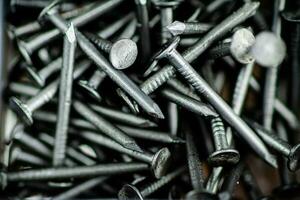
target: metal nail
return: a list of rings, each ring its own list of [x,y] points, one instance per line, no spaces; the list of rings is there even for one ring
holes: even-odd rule
[[[132,150],[125,148],[119,144],[108,138],[106,138],[102,135],[91,132],[83,131],[85,132],[80,133],[80,136],[90,141],[114,150],[128,155],[132,157],[147,163],[151,166],[151,169],[153,173],[156,178],[160,178],[165,175],[169,166],[171,159],[171,154],[168,148],[162,148],[154,154],[147,153],[145,152],[143,153]]]
[[[195,90],[207,100],[231,126],[235,128],[240,135],[246,140],[253,149],[255,151],[267,162],[271,165],[275,167],[276,166],[276,162],[274,157],[268,150],[261,140],[255,133],[241,118],[237,116],[234,112],[222,98],[210,87],[207,83],[179,53],[177,52],[175,48],[179,42],[179,38],[175,38],[171,43],[157,54],[158,59],[165,57],[169,58],[168,59],[183,77],[193,86]]]
[[[241,23],[253,15],[259,6],[259,2],[253,2],[249,3],[245,3],[241,8],[225,19],[219,24],[217,25],[203,37],[194,45],[183,52],[182,55],[188,62],[192,62],[204,52],[212,43],[225,34],[233,28]],[[176,70],[170,65],[166,65],[159,71],[147,79],[140,87],[146,94],[149,94],[156,90],[160,86],[168,80],[175,75]]]
[[[150,36],[149,17],[147,5],[148,0],[135,0],[136,10],[138,24],[139,30],[139,34],[141,38],[141,44],[140,48],[141,50],[142,62],[145,63],[146,63],[150,56],[151,52],[151,43]]]
[[[74,27],[72,23],[71,23],[70,27],[65,33],[64,39],[63,54],[62,67],[60,76],[59,91],[58,113],[55,134],[55,141],[53,155],[52,163],[54,167],[61,166],[64,162],[66,154],[66,148],[68,128],[70,115],[70,112],[72,101],[73,74],[76,46],[76,37]]]
[[[52,200],[61,200],[74,198],[88,190],[89,190],[104,182],[104,181],[108,179],[108,177],[95,177],[97,178],[93,178],[79,184],[70,189],[63,192],[53,197]]]
[[[206,32],[212,28],[213,26],[212,24],[206,23],[192,22],[188,22],[174,21],[174,22],[166,26],[166,28],[173,36],[184,35],[197,34],[201,34]]]
[[[60,31],[57,29],[53,29],[46,32],[40,34],[34,38],[29,41],[24,42],[26,41],[17,40],[18,47],[22,55],[26,61],[30,64],[32,64],[31,56],[33,52],[52,41],[57,38],[60,34]],[[75,25],[73,26],[79,27],[84,25],[107,12],[117,6],[124,1],[122,0],[111,0],[109,1],[105,1],[93,6],[89,11],[85,12],[78,16],[72,19],[71,22]],[[47,11],[43,11],[41,12],[45,12]]]
[[[57,79],[51,83],[46,87],[39,92],[36,96],[34,96],[25,102],[23,102],[17,98],[15,97],[11,97],[9,101],[10,108],[15,112],[20,119],[28,125],[30,125],[33,123],[32,114],[34,111],[51,100],[57,91],[59,83],[59,79]],[[91,64],[88,60],[84,60],[78,63],[78,67],[74,70],[73,79],[75,79],[79,77]]]
[[[273,133],[274,132],[269,131],[255,122],[251,122],[252,126],[254,127],[258,134],[267,144],[280,153],[284,156],[288,158],[288,162],[287,165],[290,171],[295,171],[299,169],[300,165],[299,166],[300,150],[300,144],[296,144],[295,146],[291,146],[285,141],[278,137],[279,136]]]
[[[209,117],[217,117],[218,115],[210,106],[206,104],[184,95],[177,92],[173,90],[167,89],[163,89],[161,92],[162,96],[182,107],[186,109],[202,116]]]
[[[74,101],[73,106],[76,111],[90,122],[102,132],[110,137],[126,148],[137,151],[142,152],[143,152],[136,142],[135,141],[135,140],[128,136],[122,131],[118,128],[96,113],[87,106],[82,103],[78,101]]]
[[[77,162],[82,164],[85,165],[95,165],[96,163],[94,160],[82,153],[77,150],[71,146],[69,146],[71,145],[67,146],[66,151],[67,157],[65,163],[75,163],[71,160],[77,161]],[[54,146],[55,140],[55,138],[45,133],[41,133],[40,135],[39,133],[39,139],[45,143],[51,146]],[[52,151],[51,153],[51,159],[52,157]],[[73,164],[74,167],[77,164]],[[72,160],[69,159],[70,157]]]
[[[149,127],[156,127],[157,125],[157,124],[148,119],[138,116],[128,113],[123,112],[118,110],[109,108],[107,107],[96,105],[91,105],[91,107],[93,110],[107,118],[123,124],[131,125],[133,126],[146,128]]]
[[[117,175],[133,173],[145,171],[148,169],[148,165],[141,163],[115,163],[111,164],[105,164],[90,166],[83,166],[68,168],[60,167],[62,168],[52,168],[36,169],[32,169],[14,172],[7,172],[7,182],[27,181],[40,180],[40,181],[45,180],[50,180],[65,179],[85,177],[98,176],[102,175],[106,176],[111,175]]]
[[[252,48],[251,47],[251,52],[257,63],[261,65],[269,68],[266,73],[266,77],[264,94],[263,113],[264,117],[263,119],[264,127],[269,130],[271,130],[273,118],[274,107],[275,95],[277,79],[278,67],[284,59],[286,52],[286,48],[285,44],[282,39],[277,36],[271,32],[262,32],[256,36],[256,41]],[[275,59],[269,59],[271,55]]]
[[[36,155],[29,153],[18,147],[13,147],[11,151],[10,161],[10,165],[11,164],[17,161],[24,162],[28,164],[40,167],[44,167],[48,165],[48,162],[45,160]]]
[[[138,189],[138,188],[132,185],[128,184],[124,185],[118,194],[118,198],[121,200],[132,199],[145,200],[143,199],[156,191],[168,183],[172,181],[186,171],[186,169],[185,167],[181,167],[166,175],[160,179],[146,186],[142,189]]]
[[[211,122],[213,137],[213,138],[215,145],[216,150],[209,156],[208,160],[212,165],[217,166],[233,165],[238,163],[240,158],[239,152],[236,150],[230,147],[228,143],[224,127],[222,120],[218,117],[217,117],[213,119],[212,118]]]

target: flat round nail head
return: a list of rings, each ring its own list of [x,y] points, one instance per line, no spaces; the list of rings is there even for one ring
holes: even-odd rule
[[[255,38],[252,32],[249,30],[245,28],[240,28],[242,29],[239,29],[233,34],[232,39],[230,46],[231,55],[239,62],[243,64],[245,64],[252,63],[254,60],[253,56],[250,54],[250,50],[252,46],[253,46],[255,42]]]
[[[151,167],[155,177],[158,178],[160,178],[165,175],[169,167],[171,160],[171,154],[168,148],[162,148],[155,154],[152,160]]]
[[[172,39],[165,45],[164,46],[161,51],[160,51],[156,54],[155,58],[158,59],[158,60],[168,56],[170,52],[174,50],[174,48],[175,50],[178,44],[179,44],[180,38],[181,37],[175,37]]]
[[[109,58],[113,66],[117,69],[125,69],[129,67],[134,63],[136,59],[138,54],[138,50],[137,46],[135,42],[129,39],[120,39],[112,45],[109,55]]]
[[[9,100],[9,104],[11,109],[17,114],[17,118],[18,116],[25,124],[29,125],[33,124],[32,112],[28,109],[29,108],[18,99],[15,97],[11,97]]]
[[[281,38],[274,34],[275,33],[265,31],[260,33],[256,36],[256,40],[250,51],[256,62],[260,65],[266,67],[276,67],[280,65],[285,57],[286,53],[286,46],[284,42]]]
[[[209,156],[208,161],[211,165],[215,166],[219,166],[234,165],[238,163],[240,159],[240,155],[239,152],[234,149],[227,149],[223,150],[219,150],[214,152]]]
[[[81,79],[78,83],[79,86],[88,94],[93,98],[98,101],[102,101],[100,100],[102,99],[100,95],[97,91],[95,87],[89,84],[88,81],[82,80]]]
[[[126,184],[126,186],[125,184],[119,192],[118,195],[118,199],[121,200],[128,200],[132,199],[137,200],[144,200],[144,199],[140,192],[135,186],[128,184]]]

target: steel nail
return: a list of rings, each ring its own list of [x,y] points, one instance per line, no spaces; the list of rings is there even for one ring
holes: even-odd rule
[[[222,98],[210,87],[207,83],[179,53],[177,52],[175,48],[179,42],[179,38],[175,38],[171,43],[157,54],[158,59],[165,57],[169,58],[168,59],[183,77],[193,86],[195,90],[207,100],[231,126],[235,128],[238,132],[249,144],[266,162],[275,167],[276,165],[276,161],[274,157],[268,150],[261,140],[249,126],[238,116],[234,112]]]
[[[53,29],[46,32],[40,34],[34,38],[29,41],[25,42],[26,41],[17,40],[18,47],[22,55],[26,61],[30,64],[32,64],[31,57],[31,56],[33,52],[57,38],[60,35],[60,31],[57,29]],[[88,23],[98,17],[102,15],[112,9],[124,1],[122,0],[111,0],[109,1],[105,1],[91,7],[91,9],[72,19],[71,22],[77,27],[82,26]],[[43,13],[47,12],[44,9]]]
[[[126,154],[149,164],[153,173],[156,178],[160,178],[165,175],[170,164],[171,158],[171,154],[168,148],[162,148],[154,154],[147,153],[145,152],[143,153],[139,152],[129,149],[125,148],[119,144],[108,138],[106,138],[102,135],[91,132],[83,131],[85,132],[80,133],[80,136],[90,141],[91,142],[101,145],[119,152]]]
[[[84,177],[98,176],[105,175],[103,176],[113,175],[117,175],[133,173],[145,171],[148,169],[148,165],[141,163],[115,163],[111,164],[105,164],[90,166],[83,166],[68,168],[63,167],[59,168],[32,169],[14,172],[7,172],[7,182],[27,181],[40,180],[40,181],[45,180],[57,180]]]
[[[107,177],[95,177],[97,178],[93,178],[79,184],[70,189],[63,192],[53,197],[52,200],[58,200],[71,199],[76,197],[82,193],[91,189],[102,183],[109,178]]]
[[[123,112],[118,110],[109,108],[107,107],[96,105],[91,105],[91,107],[93,110],[107,118],[123,124],[131,125],[133,126],[146,128],[149,127],[156,127],[157,125],[157,124],[148,119],[138,116],[128,113]]]
[[[96,163],[94,160],[82,153],[78,151],[74,148],[70,146],[68,146],[66,147],[66,151],[67,157],[65,163],[74,163],[73,161],[68,158],[72,158],[73,160],[85,165],[95,165]],[[41,133],[40,135],[39,133],[39,139],[45,143],[51,146],[54,146],[55,142],[55,138],[45,133]],[[52,151],[51,153],[51,159],[52,157]],[[75,166],[75,164],[72,165]]]
[[[213,137],[213,138],[215,145],[216,150],[209,156],[208,160],[212,165],[217,166],[233,165],[238,163],[240,158],[239,152],[236,150],[230,147],[228,143],[224,127],[222,120],[218,117],[217,117],[213,119],[212,118],[211,122]]]
[[[148,196],[156,191],[182,174],[186,171],[186,168],[185,167],[181,167],[166,175],[160,179],[151,183],[143,188],[144,189],[139,189],[136,187],[132,185],[128,184],[124,185],[119,192],[118,195],[119,200],[133,199],[144,200],[144,198]]]
[[[136,11],[138,24],[139,30],[139,34],[141,38],[141,44],[140,48],[141,50],[142,62],[145,63],[147,62],[150,56],[151,52],[151,43],[150,36],[149,17],[147,5],[148,0],[135,0],[136,7]]]
[[[144,152],[142,150],[135,141],[135,140],[128,136],[122,131],[118,128],[109,122],[101,116],[97,114],[91,109],[87,106],[77,100],[73,102],[73,106],[76,111],[90,122],[102,132],[112,138],[120,144],[126,148],[137,151],[142,152]]]
[[[274,106],[276,86],[277,80],[278,67],[283,60],[286,54],[286,47],[284,41],[273,33],[271,32],[262,32],[256,36],[256,41],[251,49],[251,53],[255,59],[255,60],[259,65],[264,66],[269,68],[266,73],[265,88],[264,92],[263,113],[264,116],[263,121],[264,127],[269,130],[271,130],[273,118]],[[270,56],[274,58],[275,59],[270,59]]]
[[[163,143],[180,144],[185,142],[184,140],[178,137],[167,132],[164,132],[152,130],[147,130],[143,129],[135,128],[130,127],[121,125],[117,125],[120,129],[127,133],[128,135],[132,137],[137,138],[154,141],[157,142]]]
[[[192,22],[188,22],[174,21],[174,22],[166,26],[166,28],[173,36],[184,35],[197,34],[201,34],[206,32],[212,28],[213,26],[212,24],[206,23]]]
[[[10,164],[12,164],[17,161],[24,162],[30,165],[38,166],[39,167],[43,167],[47,166],[48,162],[45,160],[36,155],[29,153],[20,148],[15,146],[11,150],[10,160]]]
[[[163,89],[161,92],[162,96],[166,98],[170,101],[175,103],[180,106],[186,109],[202,116],[209,117],[217,117],[218,115],[210,106],[206,104],[196,100],[190,97],[179,93],[173,90],[167,89]]]
[[[204,179],[203,164],[200,160],[199,153],[197,149],[194,141],[194,137],[192,134],[190,129],[186,126],[185,136],[186,140],[187,158],[188,165],[190,178],[193,191],[202,192],[204,192],[205,191],[204,186]]]
[[[36,96],[34,96],[25,102],[23,102],[17,98],[15,97],[11,97],[9,101],[10,108],[15,112],[20,119],[28,125],[30,125],[33,123],[32,114],[35,110],[39,108],[43,105],[51,100],[57,91],[59,83],[59,79],[57,79],[51,83],[46,87],[39,92]],[[84,60],[78,63],[78,67],[74,70],[73,79],[77,78],[89,67],[91,63],[88,61]]]
[[[194,60],[200,55],[215,41],[220,37],[225,34],[233,28],[247,19],[253,15],[259,6],[259,2],[253,2],[249,3],[245,3],[241,8],[225,19],[219,24],[217,25],[203,37],[191,47],[184,51],[182,55],[188,62],[192,62]],[[170,65],[166,65],[156,73],[147,79],[140,87],[147,95],[151,93],[168,80],[175,75],[176,70]]]
[[[295,146],[291,146],[285,141],[278,137],[279,136],[273,133],[273,132],[266,129],[258,124],[258,123],[250,121],[252,126],[254,127],[260,137],[271,147],[283,155],[288,158],[287,167],[288,165],[289,170],[293,172],[299,169],[300,165],[299,166],[300,150],[300,144],[296,144]]]
[[[60,76],[59,91],[59,95],[58,110],[56,127],[55,134],[55,141],[53,155],[52,163],[55,167],[63,165],[66,155],[66,148],[68,128],[70,115],[70,112],[72,101],[73,73],[75,57],[76,45],[76,37],[74,27],[72,23],[68,29],[65,33],[64,40],[63,52],[62,67]]]

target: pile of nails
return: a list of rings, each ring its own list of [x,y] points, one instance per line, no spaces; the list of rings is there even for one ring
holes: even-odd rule
[[[300,167],[299,119],[300,79],[300,6],[298,1],[204,0],[103,0],[76,1],[57,0],[11,0],[7,6],[6,29],[8,45],[5,51],[8,62],[6,88],[2,98],[7,108],[4,113],[1,136],[0,198],[16,199],[200,199],[300,199],[300,189],[297,179],[297,171]]]

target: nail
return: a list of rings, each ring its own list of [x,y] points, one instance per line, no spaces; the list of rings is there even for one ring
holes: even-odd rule
[[[37,21],[33,21],[17,27],[16,27],[12,25],[8,25],[8,35],[10,39],[17,39],[37,32],[41,30],[42,28],[39,22]],[[65,12],[62,13],[62,17],[66,19],[68,19],[76,17],[81,14],[91,9],[94,4],[95,3],[89,3],[91,4],[87,4],[75,9],[69,10]],[[47,7],[49,3],[50,2],[48,2]]]
[[[222,120],[218,117],[211,120],[211,124],[212,128],[213,138],[215,145],[216,150],[209,156],[208,160],[212,165],[217,166],[233,165],[238,163],[240,158],[239,152],[229,146],[225,132],[224,126]]]
[[[287,165],[290,171],[294,172],[299,169],[300,148],[300,144],[296,144],[296,145],[291,147],[288,143],[280,138],[275,134],[271,131],[269,131],[264,128],[257,123],[255,122],[250,121],[252,126],[253,126],[260,137],[271,147],[280,153],[284,156],[288,158],[288,160]]]
[[[179,93],[173,90],[167,89],[163,89],[161,92],[162,96],[166,98],[170,101],[175,103],[180,106],[190,111],[205,117],[217,117],[218,115],[210,106],[204,103],[198,101],[185,95]]]
[[[286,23],[288,27],[287,26],[287,31],[291,31],[288,33],[289,38],[287,46],[288,46],[289,64],[291,71],[290,70],[291,76],[291,86],[289,96],[290,94],[291,109],[295,110],[299,107],[300,87],[300,83],[298,78],[299,72],[300,74],[298,67],[300,62],[298,57],[299,53],[299,42],[298,44],[300,33],[300,25],[299,14],[295,12],[286,10],[282,12],[282,17],[283,19]]]
[[[57,79],[51,83],[46,87],[39,92],[36,96],[34,96],[25,102],[22,102],[22,101],[15,97],[11,97],[9,101],[10,108],[14,111],[17,115],[25,124],[29,125],[33,124],[32,113],[43,105],[50,101],[54,96],[57,91],[59,83],[59,79]],[[89,67],[91,63],[88,61],[84,60],[79,63],[78,62],[78,67],[74,70],[73,79],[77,78]]]
[[[72,161],[73,160],[84,165],[95,165],[96,163],[94,160],[82,153],[78,151],[74,148],[70,146],[69,145],[66,149],[67,158],[66,159],[66,163],[74,163],[73,166],[77,165]],[[43,141],[45,143],[50,146],[54,146],[55,138],[45,133],[40,133],[39,136],[39,140]],[[52,152],[51,154],[51,159],[52,157]],[[71,158],[72,160],[68,159]]]
[[[52,159],[52,155],[53,155],[52,151],[44,144],[39,140],[34,137],[33,137],[25,132],[24,131],[24,126],[22,125],[18,126],[18,124],[15,129],[13,131],[14,138],[12,138],[20,143],[20,144],[25,146],[33,151],[38,154],[49,159]],[[64,164],[71,167],[74,166],[76,166],[76,163],[71,160],[68,158],[67,158]]]
[[[60,35],[60,31],[57,29],[53,29],[46,32],[40,34],[34,38],[29,41],[25,42],[20,40],[17,41],[18,47],[22,55],[26,61],[30,64],[32,64],[31,57],[32,53],[43,46],[44,46],[51,42],[55,39]],[[73,26],[79,27],[84,25],[104,14],[115,7],[120,4],[123,0],[112,0],[108,1],[105,1],[93,6],[89,11],[85,12],[78,16],[72,19],[71,22],[75,25]],[[43,13],[47,11],[42,11]]]
[[[152,1],[156,8],[160,10],[161,20],[161,44],[163,44],[167,42],[171,37],[171,34],[165,30],[167,26],[173,22],[173,10],[183,1],[181,0],[164,1],[162,0],[154,0],[156,1]]]
[[[10,161],[10,165],[11,164],[17,161],[24,162],[30,165],[39,166],[39,167],[43,167],[47,166],[48,162],[45,160],[35,155],[29,153],[18,147],[13,147],[11,151]]]
[[[137,151],[142,152],[144,152],[142,150],[135,141],[135,140],[126,135],[126,133],[125,133],[115,126],[103,118],[99,115],[98,115],[92,110],[88,107],[82,103],[78,101],[74,101],[73,106],[75,110],[87,120],[91,123],[99,130],[113,139],[126,148]]]
[[[18,95],[27,96],[31,97],[36,95],[39,91],[39,89],[30,85],[25,84],[23,83],[17,82],[13,82],[8,85],[9,89],[10,92],[18,94]]]
[[[107,118],[123,124],[130,125],[143,128],[151,127],[155,127],[158,125],[148,119],[128,113],[123,112],[118,110],[109,108],[107,107],[96,105],[91,105],[91,108],[96,112],[102,115]]]
[[[63,165],[66,155],[66,148],[69,120],[70,116],[70,112],[72,101],[73,73],[75,57],[76,45],[76,37],[74,27],[72,23],[71,24],[67,31],[65,32],[63,48],[63,52],[62,67],[60,76],[59,91],[59,96],[57,120],[55,134],[55,141],[53,155],[52,163],[55,167]]]
[[[191,47],[184,51],[182,55],[188,62],[192,62],[198,57],[218,39],[224,35],[228,32],[233,28],[241,23],[253,15],[259,6],[259,2],[252,2],[250,3],[245,3],[243,7],[242,7],[224,20],[219,24],[217,25],[203,37],[195,44]],[[175,75],[176,70],[170,65],[166,65],[159,71],[147,79],[140,87],[147,95],[151,93],[168,80]]]
[[[170,135],[175,136],[178,134],[179,124],[179,108],[177,104],[170,102],[168,102],[168,123],[169,131]]]
[[[169,133],[165,132],[135,128],[122,125],[118,125],[116,126],[128,135],[132,137],[137,138],[153,141],[164,143],[172,143],[170,144],[185,143],[183,142],[185,141],[178,137],[170,135]],[[40,121],[50,123],[55,123],[57,120],[56,115],[52,113],[40,111],[36,111],[33,116],[34,119]],[[88,130],[92,130],[93,131],[97,130],[97,129],[94,125],[87,121],[85,121],[81,119],[73,118],[70,122],[72,126]]]
[[[43,8],[47,6],[51,1],[37,0],[38,1],[30,0],[11,0],[10,3],[10,7],[13,11],[14,9],[15,11],[16,7],[20,7],[35,8]]]
[[[187,96],[188,96],[198,101],[201,101],[200,97],[196,94],[194,90],[186,85],[185,85],[177,79],[173,78],[169,80],[168,80],[167,84],[178,92],[179,92],[186,95]]]
[[[166,172],[170,164],[171,158],[171,154],[168,148],[162,148],[154,154],[138,152],[130,149],[125,148],[119,144],[108,138],[106,138],[102,135],[91,132],[83,131],[85,132],[80,133],[80,136],[90,141],[106,147],[114,150],[128,155],[132,157],[147,163],[150,164],[153,173],[156,178],[160,178],[165,175]]]
[[[261,140],[249,126],[238,116],[234,112],[228,105],[208,84],[178,52],[177,52],[175,48],[179,41],[179,38],[175,38],[164,50],[157,54],[158,59],[165,57],[169,58],[168,59],[183,77],[193,86],[195,90],[207,100],[231,126],[235,128],[240,135],[242,137],[246,140],[253,149],[255,151],[267,162],[272,166],[276,166],[276,161],[274,157],[268,150]]]
[[[197,34],[201,34],[206,32],[212,28],[213,26],[212,24],[206,23],[192,22],[188,22],[174,21],[174,22],[166,26],[166,29],[174,36],[184,35]]]
[[[30,76],[39,87],[44,87],[46,80],[53,74],[61,69],[62,63],[62,57],[58,57],[58,58],[54,60],[41,69],[42,70],[37,71],[30,65],[29,65],[25,68]],[[75,54],[75,58],[78,58],[80,54]]]
[[[31,181],[36,180],[40,181],[47,180],[52,180],[76,178],[85,177],[95,176],[99,176],[104,175],[104,176],[113,175],[119,175],[124,174],[135,173],[144,171],[148,169],[148,165],[140,163],[115,163],[111,164],[105,164],[90,166],[83,166],[68,168],[60,167],[62,168],[50,168],[38,169],[26,170],[15,172],[7,172],[7,182],[26,181]]]
[[[83,193],[93,188],[102,183],[109,178],[107,177],[95,177],[97,178],[93,178],[79,184],[70,189],[63,192],[53,197],[52,200],[60,200],[69,199],[73,199],[82,193]]]
[[[109,59],[113,67],[117,69],[125,69],[131,66],[135,61],[137,57],[138,51],[136,43],[129,39],[120,39],[112,43],[112,42],[105,39],[101,38],[94,34],[90,33],[86,33],[85,36],[97,47],[107,53],[109,53]]]
[[[157,104],[153,102],[153,100],[141,91],[127,76],[120,71],[118,71],[112,68],[108,62],[104,60],[104,58],[98,52],[87,40],[84,36],[79,34],[80,40],[79,39],[79,44],[81,47],[89,56],[98,65],[103,71],[107,72],[107,75],[114,81],[135,100],[136,100],[143,109],[152,116],[159,118],[164,118],[162,113],[160,109]]]
[[[84,165],[95,165],[96,163],[95,161],[84,154],[78,151],[74,148],[70,146],[67,146],[66,151],[67,156],[69,156],[66,159],[66,163],[69,163],[71,160],[68,159],[71,158],[76,161]],[[54,146],[55,141],[54,137],[53,137],[49,135],[44,133],[40,133],[42,134],[39,134],[39,139],[45,143],[51,146]],[[51,159],[52,157],[52,151],[51,153]],[[75,164],[72,165],[75,166]],[[72,162],[73,164],[73,161]]]
[[[264,66],[269,68],[266,73],[265,88],[264,92],[263,109],[263,124],[266,129],[271,130],[273,118],[274,107],[275,95],[277,79],[278,67],[283,60],[286,54],[286,47],[284,41],[273,33],[271,32],[263,32],[258,34],[256,38],[256,42],[251,49],[251,52],[256,61],[259,65]],[[270,59],[270,55],[273,59]]]
[[[141,38],[140,51],[141,49],[141,59],[143,63],[146,63],[148,60],[151,54],[151,43],[150,36],[149,17],[147,5],[147,0],[135,0],[136,10],[138,24],[139,30],[139,34]]]
[[[235,191],[234,190],[238,184],[238,183],[243,172],[245,167],[245,163],[241,162],[239,164],[232,169],[225,179],[224,183],[222,184],[222,188],[218,195],[220,199],[227,200],[233,199],[232,198]]]
[[[83,90],[84,88],[84,91],[97,101],[99,101],[100,102],[102,98],[100,94],[98,93],[97,89],[99,86],[103,81],[106,77],[106,74],[102,71],[96,70],[91,77],[87,80],[80,80],[78,83],[79,87],[80,85]]]
[[[30,34],[34,33],[40,30],[41,28],[39,23],[35,21],[31,22],[30,22],[24,25],[18,26],[20,27],[16,27],[13,25],[9,24],[8,27],[7,31],[9,38],[13,40],[14,39],[22,37],[27,35]]]
[[[153,130],[149,130],[136,128],[128,127],[129,126],[118,125],[118,127],[132,137],[137,138],[153,141],[164,143],[176,144],[180,144],[185,142],[184,140],[176,136],[170,134],[170,133]]]
[[[186,141],[187,157],[188,166],[189,170],[189,174],[193,190],[192,191],[202,192],[205,191],[204,186],[204,179],[203,164],[200,160],[199,154],[194,141],[194,137],[192,134],[190,129],[187,129],[185,132]]]
[[[298,129],[299,127],[299,121],[295,114],[288,108],[286,106],[280,99],[276,98],[274,108],[281,117],[286,120],[290,127],[294,129]],[[259,92],[261,89],[259,84],[257,80],[252,76],[250,80],[250,86],[257,92]]]
[[[142,189],[139,189],[133,185],[127,184],[122,187],[118,194],[118,198],[121,200],[132,199],[144,200],[145,198],[146,197],[155,192],[182,174],[186,171],[186,168],[185,167],[181,167],[166,175],[160,179],[153,182],[146,186]]]
[[[106,72],[109,77],[115,82],[135,100],[137,101],[142,108],[151,115],[158,118],[163,118],[163,115],[160,109],[156,103],[154,103],[152,99],[141,91],[125,74],[118,70],[114,69],[104,57],[100,54],[92,43],[90,43],[88,39],[82,34],[78,31],[75,32],[77,36],[79,45],[83,51],[87,54],[90,59],[94,61],[97,66],[103,71]],[[67,24],[58,14],[52,13],[47,13],[49,18],[56,26],[61,28],[63,32],[67,28]]]

